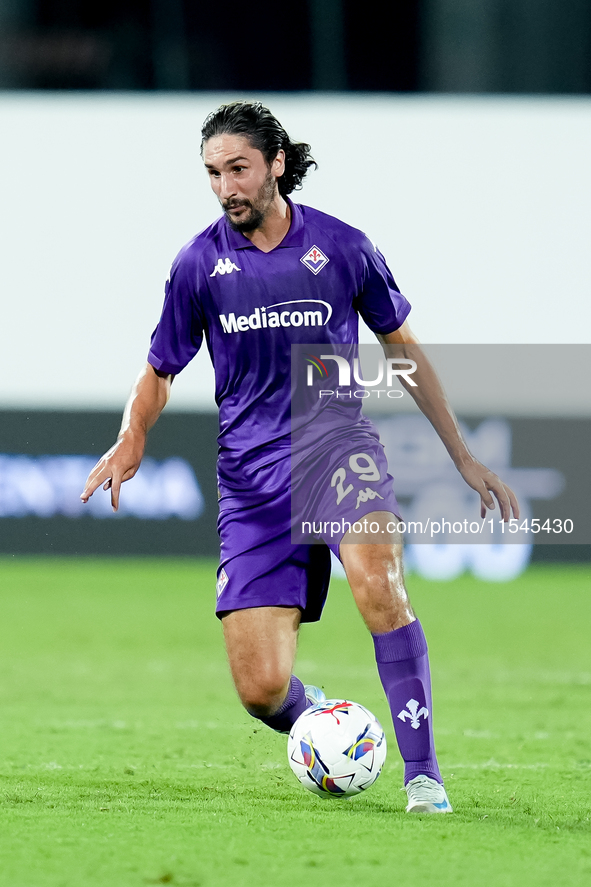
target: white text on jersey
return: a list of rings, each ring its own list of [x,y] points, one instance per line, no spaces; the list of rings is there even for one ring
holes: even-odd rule
[[[240,332],[265,328],[321,326],[327,324],[332,314],[332,305],[322,300],[312,300],[296,300],[279,303],[267,307],[255,308],[251,315],[242,315],[237,317],[234,313],[228,315],[220,314],[219,317],[224,333]],[[289,310],[273,311],[269,309],[298,304],[310,304],[313,303],[321,305],[326,309],[326,316],[323,320],[323,311],[318,309],[308,310]]]
[[[227,256],[224,260],[219,258],[215,267],[210,277],[214,277],[217,273],[223,275],[232,273],[232,271],[240,271],[241,269],[235,264],[231,260]]]

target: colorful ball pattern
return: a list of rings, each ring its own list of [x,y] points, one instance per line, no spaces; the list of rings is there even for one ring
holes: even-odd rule
[[[372,713],[358,703],[339,699],[330,699],[308,708],[298,719],[292,728],[288,741],[288,759],[293,772],[304,787],[324,798],[343,798],[358,794],[373,784],[381,772],[386,756],[387,747],[385,734],[380,724]]]

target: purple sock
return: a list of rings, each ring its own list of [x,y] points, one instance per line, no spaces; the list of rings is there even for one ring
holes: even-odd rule
[[[390,707],[398,744],[405,766],[404,784],[419,775],[424,774],[442,783],[435,752],[432,727],[432,711],[431,688],[427,645],[421,624],[416,619],[414,622],[385,634],[373,635],[378,670]]]
[[[288,733],[297,719],[311,704],[305,696],[304,685],[296,676],[292,675],[290,681],[289,689],[285,700],[282,705],[276,713],[268,717],[260,717],[253,715],[277,732]]]

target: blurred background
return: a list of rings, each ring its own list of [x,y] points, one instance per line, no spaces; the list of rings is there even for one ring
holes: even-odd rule
[[[138,90],[335,91],[583,94],[591,92],[591,14],[588,0],[564,0],[559,4],[546,0],[411,0],[385,4],[372,0],[361,4],[352,0],[308,0],[302,3],[277,5],[263,0],[233,15],[187,0],[123,0],[119,3],[84,0],[1,0],[0,87],[9,89],[76,90]]]
[[[427,343],[577,345],[576,371],[548,395],[516,398],[509,388],[453,401],[466,429],[498,453],[501,467],[559,472],[563,480],[543,502],[565,520],[563,491],[575,490],[588,501],[591,404],[588,387],[590,321],[589,268],[591,172],[591,3],[586,0],[422,0],[387,4],[318,0],[280,6],[263,2],[230,12],[180,0],[125,0],[116,4],[73,0],[0,0],[0,289],[0,552],[216,555],[215,440],[217,431],[211,367],[205,349],[175,382],[171,403],[150,438],[149,459],[124,493],[124,510],[114,518],[102,493],[84,510],[77,500],[84,475],[117,434],[120,413],[157,321],[168,268],[180,246],[219,214],[199,159],[200,128],[205,115],[222,102],[244,97],[266,102],[294,137],[309,142],[320,169],[311,174],[299,199],[363,229],[377,242],[414,307],[410,324]],[[512,578],[533,559],[591,560],[589,525],[585,544],[530,546],[494,546],[477,556],[455,546],[421,546],[408,565],[430,578],[450,578],[468,569],[485,578]],[[379,417],[399,473],[408,472],[408,453],[421,452],[426,433],[416,418],[399,415],[396,435]]]

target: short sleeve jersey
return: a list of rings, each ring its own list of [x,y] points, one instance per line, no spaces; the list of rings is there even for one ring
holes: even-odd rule
[[[166,286],[163,312],[152,338],[148,361],[155,369],[177,375],[196,354],[205,338],[215,371],[216,399],[220,412],[218,472],[222,482],[237,490],[253,485],[260,470],[289,454],[291,344],[357,344],[359,314],[374,333],[387,334],[401,327],[411,308],[399,291],[381,253],[362,232],[322,212],[290,202],[291,226],[283,242],[266,254],[239,232],[233,230],[223,216],[190,241],[175,258]]]

